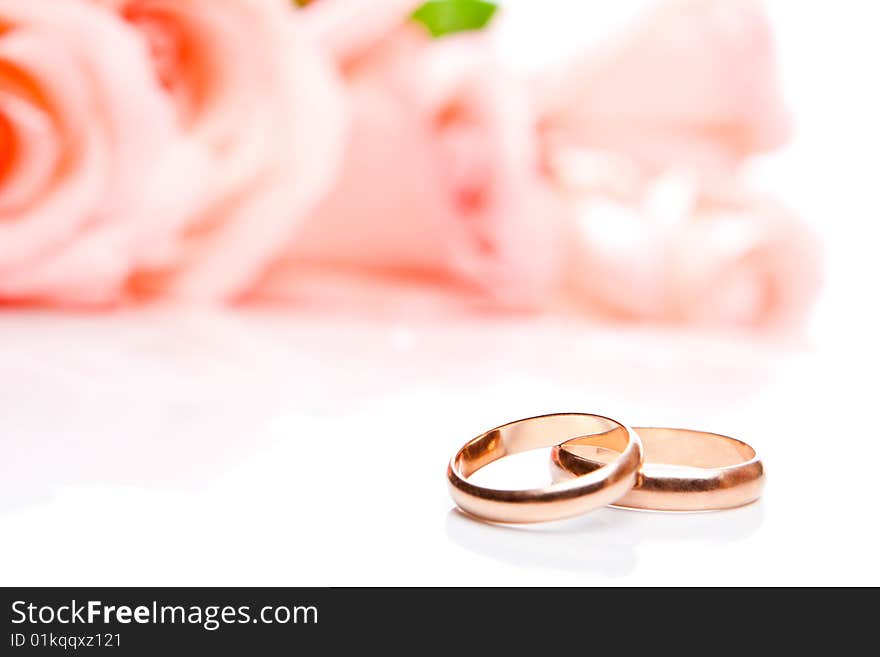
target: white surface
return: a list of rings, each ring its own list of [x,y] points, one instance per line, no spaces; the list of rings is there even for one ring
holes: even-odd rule
[[[756,178],[791,201],[822,232],[828,245],[828,281],[806,342],[783,345],[726,336],[593,327],[553,318],[404,322],[326,317],[146,312],[99,318],[7,312],[0,316],[0,584],[33,585],[688,584],[880,584],[877,471],[880,455],[876,418],[878,365],[876,295],[880,204],[876,199],[878,90],[864,63],[880,61],[874,17],[839,13],[831,3],[774,3],[790,100],[800,116],[800,136],[790,150],[756,166]],[[670,515],[602,510],[576,520],[523,529],[482,525],[455,514],[445,488],[444,469],[450,454],[470,436],[513,418],[562,410],[594,411],[639,423],[684,425],[741,436],[758,447],[768,470],[768,485],[762,503],[718,514]],[[535,484],[547,478],[543,453],[494,473],[509,482]]]
[[[705,583],[878,583],[877,468],[880,448],[871,418],[877,388],[869,386],[877,367],[850,343],[813,354],[735,340],[599,330],[552,320],[467,322],[440,327],[240,315],[134,316],[98,319],[8,315],[3,322],[0,433],[3,437],[0,579],[4,584],[235,584],[239,585]],[[533,414],[576,409],[593,410],[638,423],[684,425],[731,433],[752,441],[765,458],[770,480],[763,502],[740,510],[714,514],[669,515],[603,510],[573,521],[523,529],[481,525],[452,512],[443,477],[446,460],[464,440],[501,422]],[[511,483],[536,484],[547,478],[545,454],[497,472]]]

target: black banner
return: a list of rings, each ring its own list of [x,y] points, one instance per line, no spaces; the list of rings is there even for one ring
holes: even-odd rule
[[[651,647],[651,642],[674,645],[693,633],[722,640],[743,639],[786,630],[787,625],[796,635],[809,628],[814,639],[819,630],[833,631],[836,616],[845,615],[848,628],[865,628],[871,606],[845,605],[839,592],[778,590],[656,589],[424,589],[214,588],[0,588],[4,633],[0,640],[0,655],[70,654],[145,655],[205,654],[219,649],[224,654],[332,654],[350,648],[407,648],[419,655],[427,644],[459,645],[469,654],[477,645],[497,651],[504,646],[522,648],[526,638],[548,643],[546,647],[583,650],[593,637],[623,636],[627,645]],[[857,636],[849,631],[836,634],[835,642]]]

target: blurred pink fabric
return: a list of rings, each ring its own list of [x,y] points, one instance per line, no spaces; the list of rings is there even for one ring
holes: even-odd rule
[[[159,266],[168,261],[170,240],[185,224],[197,197],[191,188],[196,164],[194,153],[184,144],[174,113],[154,75],[147,52],[127,26],[85,1],[0,0],[0,183],[0,299],[9,302],[47,302],[65,305],[99,304],[118,298],[130,274],[137,268]]]
[[[659,3],[631,29],[613,41],[539,77],[533,91],[541,111],[542,129],[547,140],[622,153],[655,170],[670,166],[712,172],[730,169],[746,156],[782,145],[790,135],[791,119],[779,93],[772,34],[761,4],[754,0],[669,0]]]
[[[342,173],[329,195],[301,229],[258,293],[275,299],[298,298],[304,283],[326,269],[336,281],[341,271],[451,285],[483,296],[487,304],[508,308],[532,308],[547,302],[558,284],[561,264],[559,238],[547,185],[539,170],[534,119],[523,91],[495,61],[482,33],[466,33],[432,40],[421,26],[396,27],[360,56],[345,63],[353,126]],[[352,288],[360,296],[362,284]]]

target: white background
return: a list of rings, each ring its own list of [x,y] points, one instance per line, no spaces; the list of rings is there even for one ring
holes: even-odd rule
[[[0,325],[0,585],[89,585],[814,584],[880,584],[878,394],[878,172],[880,97],[875,75],[880,52],[874,3],[800,3],[772,2],[786,94],[798,117],[798,135],[791,147],[753,166],[754,181],[783,198],[821,231],[827,246],[827,281],[805,338],[785,342],[652,329],[597,327],[552,317],[438,321],[155,310],[99,317],[6,311]],[[727,513],[666,515],[604,509],[575,520],[532,527],[497,527],[474,522],[453,511],[443,480],[446,462],[455,449],[474,434],[518,417],[565,410],[596,411],[637,424],[684,425],[740,436],[758,447],[768,471],[768,485],[762,502]],[[500,44],[513,62],[530,67],[620,23],[643,3],[524,2],[512,2]],[[547,480],[546,453],[534,453],[498,466],[486,476],[528,486]]]

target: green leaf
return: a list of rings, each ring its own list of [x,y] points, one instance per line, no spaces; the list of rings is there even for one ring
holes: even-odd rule
[[[429,0],[415,11],[412,15],[413,19],[423,24],[434,38],[457,32],[482,29],[490,21],[497,9],[497,5],[492,2],[481,0]]]

